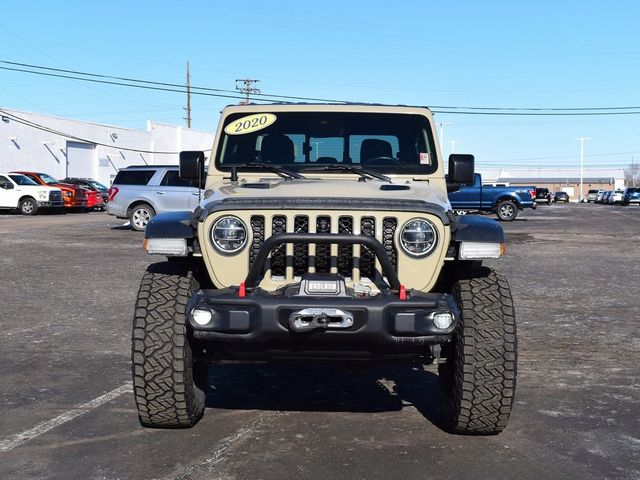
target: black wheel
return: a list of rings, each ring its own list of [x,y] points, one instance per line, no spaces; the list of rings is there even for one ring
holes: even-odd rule
[[[439,365],[443,419],[445,427],[453,433],[483,435],[497,434],[505,428],[512,408],[516,383],[517,353],[515,314],[509,286],[505,276],[485,267],[475,267],[462,274],[455,284],[452,291],[460,308],[462,316],[462,326],[455,334],[452,342],[443,346],[442,350],[447,362]]]
[[[132,230],[140,231],[144,231],[149,221],[156,213],[154,209],[149,205],[145,203],[141,203],[131,207],[129,217]]]
[[[190,298],[199,287],[191,264],[183,262],[165,262],[150,265],[142,279],[135,308],[132,342],[132,365],[134,392],[140,423],[145,427],[168,428],[187,428],[196,424],[204,413],[207,363],[203,361],[195,361],[191,346],[192,342],[188,333],[186,306]]]
[[[498,205],[496,209],[496,213],[499,220],[506,221],[513,221],[517,217],[518,209],[516,203],[511,200],[502,200]]]
[[[26,197],[21,200],[19,204],[19,210],[22,215],[35,215],[38,210],[38,206],[37,202],[34,198],[30,197]]]

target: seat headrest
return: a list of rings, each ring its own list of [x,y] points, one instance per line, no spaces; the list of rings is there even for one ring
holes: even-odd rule
[[[337,159],[335,157],[323,156],[325,157],[320,157],[316,159],[316,163],[321,164],[335,164],[339,163]]]
[[[295,158],[294,145],[292,140],[288,136],[280,134],[271,134],[262,139],[261,150],[261,161],[267,163],[275,163],[279,164],[286,163],[293,163]]]
[[[366,164],[368,160],[378,157],[393,157],[391,144],[387,141],[376,139],[366,139],[362,141],[360,152],[360,161],[362,164]]]

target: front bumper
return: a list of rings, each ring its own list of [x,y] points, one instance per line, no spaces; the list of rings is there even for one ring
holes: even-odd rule
[[[38,208],[54,208],[63,207],[63,204],[64,205],[62,200],[58,201],[39,201],[37,202],[38,206]]]
[[[423,354],[427,346],[449,342],[460,321],[460,313],[452,296],[448,294],[407,291],[407,300],[400,300],[397,294],[386,293],[364,299],[347,296],[326,296],[318,297],[287,295],[283,293],[269,293],[259,290],[240,298],[237,288],[219,290],[200,290],[191,299],[187,307],[189,325],[194,339],[203,343],[203,348],[219,356],[232,358],[247,353],[269,356],[275,352],[282,356],[306,356],[315,352],[332,352],[334,356],[343,357],[398,354]],[[326,324],[302,331],[295,327],[293,320],[301,311],[331,311],[336,309],[348,315],[351,321],[342,325]],[[194,311],[208,310],[212,313],[210,322],[206,325],[198,324],[193,315]],[[452,321],[447,328],[437,328],[434,321],[435,314],[450,314]]]
[[[80,208],[87,207],[87,200],[86,198],[82,199],[74,198],[64,197],[64,207],[69,208]]]

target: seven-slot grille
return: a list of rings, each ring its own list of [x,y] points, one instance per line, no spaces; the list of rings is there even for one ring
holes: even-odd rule
[[[307,272],[328,273],[338,273],[343,276],[356,280],[361,277],[376,278],[376,255],[366,246],[357,244],[349,245],[309,244],[296,243],[290,246],[282,244],[272,250],[267,268],[271,270],[271,277],[283,277],[288,281]],[[376,225],[377,220],[373,217],[344,215],[336,217],[321,215],[314,216],[298,215],[292,218],[284,215],[276,215],[269,217],[254,215],[250,220],[253,239],[249,249],[249,269],[253,265],[259,250],[266,236],[284,233],[357,233],[378,237],[391,261],[393,267],[397,272],[397,251],[394,241],[394,237],[398,222],[395,217],[384,217],[381,225]]]
[[[62,200],[61,192],[57,190],[53,190],[49,192],[49,201],[52,202],[58,202]]]

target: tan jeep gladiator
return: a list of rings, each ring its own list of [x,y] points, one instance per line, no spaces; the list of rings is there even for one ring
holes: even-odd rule
[[[143,426],[167,428],[191,427],[204,415],[208,368],[224,360],[256,361],[286,358],[324,360],[403,359],[415,365],[437,364],[442,396],[442,424],[453,433],[494,434],[504,430],[512,407],[516,378],[516,336],[515,313],[506,277],[480,264],[483,260],[499,258],[504,252],[503,229],[492,219],[472,216],[455,217],[446,194],[473,180],[474,162],[472,155],[450,155],[447,184],[444,167],[437,144],[432,113],[425,107],[314,104],[234,105],[223,111],[210,156],[203,199],[195,211],[159,213],[147,225],[144,242],[147,252],[168,257],[166,261],[150,265],[142,280],[135,309],[132,344],[133,381],[139,418]],[[181,152],[180,177],[195,180],[204,175],[204,152]]]

